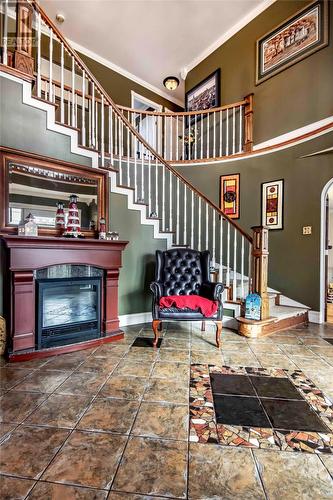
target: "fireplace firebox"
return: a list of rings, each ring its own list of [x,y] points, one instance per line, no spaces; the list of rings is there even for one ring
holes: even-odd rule
[[[101,291],[101,277],[84,277],[82,278],[40,279],[36,280],[37,298],[37,346],[38,349],[69,344],[97,338],[101,335],[101,319],[100,315]]]

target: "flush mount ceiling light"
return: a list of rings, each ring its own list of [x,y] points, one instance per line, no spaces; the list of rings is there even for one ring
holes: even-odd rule
[[[58,13],[56,16],[56,21],[61,24],[65,21],[65,17],[62,13]]]
[[[178,78],[173,76],[169,76],[164,79],[163,84],[168,90],[172,91],[176,89],[180,83]]]

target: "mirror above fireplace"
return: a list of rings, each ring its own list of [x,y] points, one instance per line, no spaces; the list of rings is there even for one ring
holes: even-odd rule
[[[108,214],[107,199],[107,178],[106,173],[96,169],[54,161],[46,161],[40,158],[23,155],[1,152],[1,166],[0,185],[4,192],[0,194],[1,225],[0,230],[2,232],[17,234],[17,225],[26,218],[28,214],[32,213],[38,226],[38,235],[56,235],[60,232],[55,228],[55,216],[58,202],[63,202],[66,217],[70,194],[78,195],[78,208],[82,232],[87,236],[93,237],[95,233],[94,228],[98,228],[98,222],[101,217],[107,218]]]

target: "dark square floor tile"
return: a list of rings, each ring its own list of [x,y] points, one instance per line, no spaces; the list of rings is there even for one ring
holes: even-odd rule
[[[256,396],[255,391],[249,379],[246,375],[227,375],[216,373],[211,373],[211,383],[213,394],[228,394],[248,396]]]
[[[329,430],[305,401],[284,401],[272,399],[262,399],[261,401],[270,420],[271,420],[273,428],[278,429],[317,432],[329,432]]]
[[[214,396],[214,403],[217,422],[221,424],[246,426],[267,428],[271,427],[259,400],[257,398],[236,396]]]
[[[251,380],[257,392],[259,397],[272,398],[288,399],[297,400],[304,400],[301,394],[292,383],[289,379],[278,378],[270,377],[260,377],[252,376]]]
[[[325,338],[322,340],[324,340],[329,343],[333,345],[333,338]]]
[[[137,337],[134,342],[133,341],[132,347],[153,347],[153,338],[145,337]],[[158,349],[161,346],[163,339],[159,337],[157,345]]]

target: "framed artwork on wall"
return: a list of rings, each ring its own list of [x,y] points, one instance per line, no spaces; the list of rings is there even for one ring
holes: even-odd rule
[[[238,219],[240,216],[240,201],[239,196],[240,174],[232,174],[230,175],[226,175],[220,176],[220,209],[228,216],[233,219]]]
[[[257,85],[283,70],[298,62],[311,54],[324,47],[328,44],[328,4],[327,0],[316,0],[305,8],[298,12],[271,31],[263,36],[257,41],[256,62],[256,83]]]
[[[278,180],[269,182],[262,183],[262,194],[261,203],[262,207],[261,211],[262,215],[262,225],[267,227],[270,229],[283,229],[283,221],[284,187],[284,180]]]
[[[208,109],[220,106],[220,69],[218,69],[211,74],[201,82],[193,88],[185,93],[185,107],[186,111],[195,111]]]

